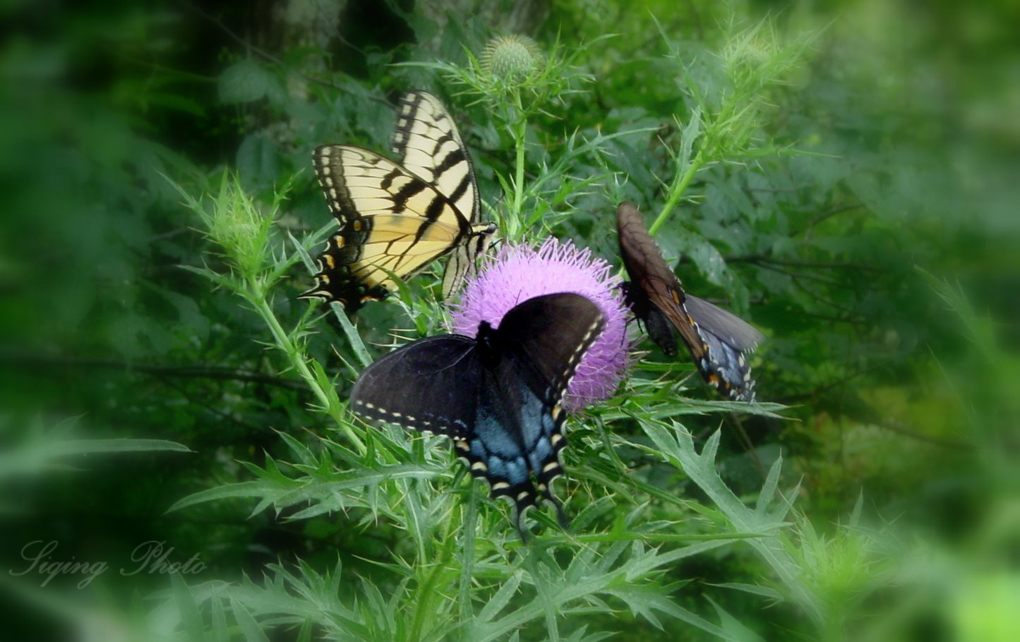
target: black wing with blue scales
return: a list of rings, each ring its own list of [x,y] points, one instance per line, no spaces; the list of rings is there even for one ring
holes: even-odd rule
[[[549,488],[551,480],[562,473],[558,455],[567,442],[561,431],[566,416],[560,402],[578,363],[604,327],[604,318],[596,305],[584,297],[570,292],[532,298],[509,310],[496,329],[483,321],[475,338],[456,335],[435,336],[413,342],[383,357],[368,367],[357,381],[350,397],[353,410],[364,417],[452,437],[460,455],[468,460],[472,474],[488,480],[494,497],[508,496],[516,503],[518,530],[523,512],[541,497],[560,507]]]

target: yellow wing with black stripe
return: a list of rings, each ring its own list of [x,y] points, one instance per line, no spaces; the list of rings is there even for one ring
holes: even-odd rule
[[[469,222],[471,229],[467,236],[459,241],[448,258],[443,280],[442,292],[445,299],[458,290],[465,277],[474,274],[478,257],[484,253],[495,230],[493,225],[480,223],[480,200],[477,184],[468,152],[452,119],[440,100],[433,95],[423,91],[411,91],[403,95],[398,106],[398,120],[390,146],[405,168],[436,187]]]
[[[479,222],[479,194],[471,162],[458,130],[442,103],[434,96],[426,92],[416,91],[404,94],[398,106],[398,119],[391,143],[392,150],[397,156],[401,165],[424,181],[434,185],[472,225]]]
[[[321,146],[314,151],[315,167],[332,213],[343,223],[341,229],[328,240],[326,249],[319,257],[320,268],[314,287],[302,295],[340,302],[351,313],[368,300],[379,300],[397,288],[388,271],[402,278],[409,276],[452,249],[469,231],[468,222],[443,195],[430,185],[400,166],[370,151],[348,146]]]
[[[452,252],[444,277],[443,288],[444,297],[455,291],[466,274],[474,269],[476,257],[484,251],[496,226],[479,223],[478,191],[470,161],[453,121],[437,98],[424,92],[409,92],[399,101],[397,126],[392,141],[393,150],[401,159],[400,165],[367,150],[348,146],[328,145],[317,148],[313,154],[316,172],[332,214],[341,222],[341,229],[328,240],[326,249],[320,256],[314,287],[300,296],[341,302],[349,313],[355,311],[368,300],[379,300],[397,288],[389,273],[406,279],[436,259]]]

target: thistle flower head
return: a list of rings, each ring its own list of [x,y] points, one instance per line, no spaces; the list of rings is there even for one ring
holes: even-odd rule
[[[495,78],[504,81],[520,81],[532,74],[542,64],[543,58],[541,51],[535,42],[526,36],[516,35],[498,36],[490,40],[483,51],[480,61],[484,70]]]
[[[564,397],[564,405],[568,411],[581,409],[612,395],[621,380],[628,365],[628,344],[626,336],[626,309],[619,287],[619,277],[612,275],[610,264],[569,243],[550,238],[537,249],[523,245],[503,247],[491,264],[467,284],[460,303],[453,306],[452,329],[459,334],[475,336],[482,320],[487,321],[495,328],[509,310],[525,300],[546,294],[572,292],[585,296],[599,307],[605,318],[605,326],[600,336],[584,355]]]

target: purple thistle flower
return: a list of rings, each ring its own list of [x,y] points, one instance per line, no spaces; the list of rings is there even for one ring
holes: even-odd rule
[[[612,396],[629,364],[626,331],[626,309],[620,287],[620,277],[611,274],[611,266],[601,258],[593,257],[587,249],[578,248],[571,243],[549,238],[537,250],[524,245],[504,246],[493,261],[475,279],[468,281],[459,304],[452,304],[452,332],[474,337],[483,319],[496,328],[508,310],[525,300],[547,294],[571,292],[585,296],[599,307],[605,317],[605,329],[582,359],[564,397],[564,406],[569,411],[575,411]]]

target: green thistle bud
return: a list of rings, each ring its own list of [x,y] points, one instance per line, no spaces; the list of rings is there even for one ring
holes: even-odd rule
[[[481,56],[481,64],[485,72],[500,80],[511,81],[521,81],[534,73],[543,63],[543,56],[537,44],[526,36],[512,35],[494,37],[487,45]]]

